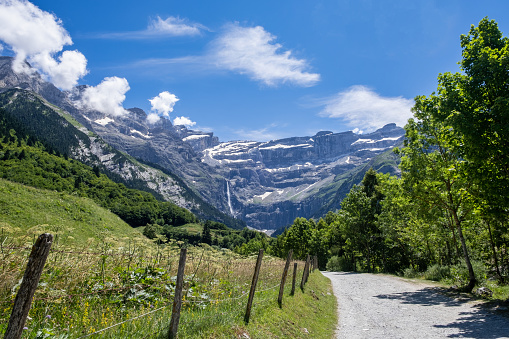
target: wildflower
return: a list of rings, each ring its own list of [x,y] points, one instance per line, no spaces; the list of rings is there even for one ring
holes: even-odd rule
[[[23,330],[28,330],[28,327],[23,327]]]
[[[51,319],[51,315],[46,315],[46,318]]]

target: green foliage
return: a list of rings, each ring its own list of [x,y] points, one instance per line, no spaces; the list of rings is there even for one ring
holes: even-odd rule
[[[156,224],[147,224],[143,230],[143,235],[150,239],[156,239],[158,235],[162,233],[162,227]]]
[[[508,37],[503,37],[495,21],[483,18],[476,28],[473,24],[468,34],[461,36],[462,58],[460,66],[464,74],[458,73],[453,74],[449,73],[441,74],[439,78],[440,109],[435,112],[433,116],[453,128],[454,132],[462,139],[462,144],[459,150],[465,160],[470,179],[477,185],[476,197],[484,202],[492,213],[498,213],[505,208],[509,207],[509,199],[506,193],[509,188],[509,94],[506,87],[509,82],[509,41]]]
[[[441,281],[447,279],[451,277],[451,268],[447,266],[440,266],[439,264],[435,264],[431,266],[424,272],[424,278],[428,280],[439,281]]]
[[[111,212],[99,206],[90,199],[64,193],[39,189],[0,179],[0,226],[1,240],[5,246],[11,239],[25,237],[21,245],[32,245],[33,237],[48,232],[56,235],[53,247],[65,244],[83,247],[100,243],[111,242],[120,246],[127,246],[131,239],[137,239],[138,244],[147,247],[151,243],[137,230],[128,225]]]
[[[166,224],[177,226],[196,221],[196,217],[190,212],[171,203],[158,201],[149,193],[133,189],[128,189],[125,185],[115,183],[105,175],[79,162],[47,153],[43,147],[36,147],[19,144],[13,141],[9,143],[1,142],[0,152],[0,178],[25,184],[34,187],[71,193],[90,198],[103,207],[109,209],[133,227],[156,223]]]
[[[328,271],[338,272],[343,271],[355,271],[355,268],[353,264],[351,259],[344,256],[339,257],[337,256],[332,256],[328,261],[326,267]]]

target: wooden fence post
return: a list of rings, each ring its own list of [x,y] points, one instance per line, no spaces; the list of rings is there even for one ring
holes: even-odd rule
[[[293,274],[292,285],[292,289],[290,295],[292,295],[293,296],[295,292],[295,288],[297,272],[297,265],[298,265],[295,261],[294,266]]]
[[[170,339],[173,339],[177,337],[177,332],[179,323],[181,306],[182,306],[182,295],[184,276],[186,258],[187,252],[187,248],[182,248],[180,254],[176,285],[172,311],[172,315],[170,323],[169,336]]]
[[[255,291],[258,279],[260,269],[263,255],[263,249],[260,249],[259,252],[255,268],[255,271],[253,276],[252,283],[249,296],[248,301],[247,307],[245,315],[244,320],[246,324],[249,323],[250,314]]]
[[[4,339],[18,339],[21,337],[24,325],[29,312],[34,294],[38,284],[47,258],[53,241],[53,234],[46,233],[39,236],[32,248],[24,274],[20,288],[16,296],[9,321],[4,337]]]
[[[304,290],[304,286],[307,281],[307,273],[309,270],[310,255],[308,253],[306,260],[302,277],[301,281],[301,285],[300,286],[301,290]]]
[[[292,258],[293,252],[293,250],[290,250],[288,254],[282,277],[281,282],[278,299],[278,303],[280,308],[282,307],[282,301],[284,290],[284,286],[286,281],[287,273],[289,268],[290,262]]]
[[[311,268],[311,256],[308,254],[307,260],[308,264],[308,266],[306,270],[306,280],[304,280],[304,284],[307,284],[309,276],[309,272]]]

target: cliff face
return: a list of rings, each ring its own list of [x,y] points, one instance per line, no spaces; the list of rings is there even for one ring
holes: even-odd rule
[[[297,137],[265,142],[239,141],[222,143],[202,151],[202,160],[222,174],[228,182],[230,193],[230,204],[232,212],[254,228],[273,229],[292,223],[296,217],[304,217],[319,216],[327,212],[325,208],[332,210],[338,209],[341,200],[355,183],[360,182],[365,171],[371,166],[384,172],[397,173],[397,158],[389,152],[403,141],[404,130],[394,124],[390,124],[370,134],[359,135],[352,132],[336,133],[324,131],[310,137]],[[358,181],[350,180],[359,177]]]

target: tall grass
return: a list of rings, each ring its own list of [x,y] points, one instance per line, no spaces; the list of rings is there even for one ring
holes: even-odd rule
[[[24,333],[24,338],[68,337],[77,338],[116,325],[110,329],[94,335],[94,337],[112,338],[117,337],[155,337],[166,330],[170,317],[176,278],[179,248],[175,244],[156,248],[150,252],[133,244],[119,248],[114,248],[106,243],[95,247],[85,246],[81,248],[59,247],[51,251],[36,292]],[[205,245],[203,248],[195,247],[190,248],[185,272],[185,287],[179,336],[194,335],[209,330],[211,326],[225,326],[239,320],[244,311],[255,264],[255,257],[243,258],[227,250],[218,252]],[[0,334],[5,331],[15,296],[19,286],[30,248],[24,246],[24,239],[10,240],[4,238],[2,246],[2,264],[0,268]],[[262,291],[256,300],[258,306],[266,294],[276,293],[285,261],[267,257],[263,261],[257,290]]]

